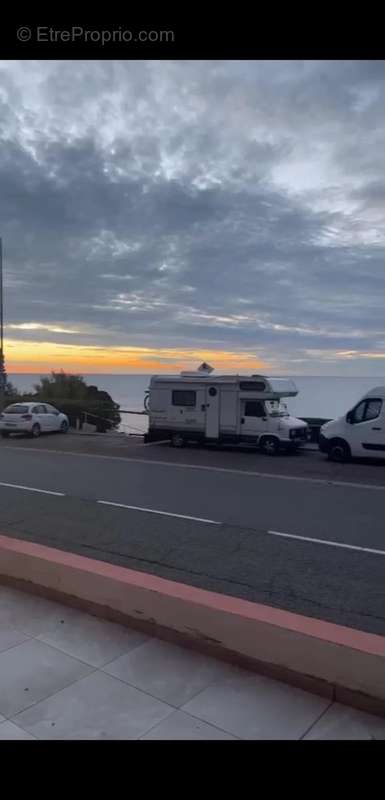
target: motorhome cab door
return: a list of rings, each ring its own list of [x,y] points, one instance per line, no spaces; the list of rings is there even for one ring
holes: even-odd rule
[[[264,405],[263,401],[250,399],[241,399],[240,402],[241,405],[240,410],[240,434],[243,439],[253,440],[260,437],[260,435],[267,432],[269,428],[269,418]]]

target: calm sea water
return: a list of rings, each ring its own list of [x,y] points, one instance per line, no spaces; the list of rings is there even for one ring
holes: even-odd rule
[[[291,375],[299,391],[298,397],[287,399],[288,410],[295,416],[308,416],[330,418],[335,418],[343,414],[351,407],[370,389],[376,386],[385,385],[385,378],[376,377],[372,378],[347,377],[299,376]],[[97,385],[99,389],[107,391],[113,399],[123,409],[139,411],[143,409],[143,400],[145,391],[148,387],[150,376],[140,374],[120,375],[84,374],[87,383]],[[122,426],[124,430],[132,432],[143,432],[147,427],[147,419],[134,415],[122,414]],[[23,374],[10,374],[9,378],[20,391],[30,391],[40,376],[25,373]]]

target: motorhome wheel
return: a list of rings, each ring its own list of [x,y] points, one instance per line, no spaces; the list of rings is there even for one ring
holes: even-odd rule
[[[171,445],[174,447],[183,447],[185,443],[184,438],[181,434],[177,433],[174,433],[171,438]]]
[[[276,455],[279,451],[279,441],[274,437],[270,436],[266,436],[261,440],[260,447],[261,451],[265,454],[270,455]]]

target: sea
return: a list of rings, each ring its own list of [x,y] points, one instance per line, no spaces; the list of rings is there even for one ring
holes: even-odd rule
[[[385,385],[385,377],[377,377],[305,376],[285,375],[295,381],[299,394],[294,398],[287,398],[285,402],[291,415],[299,417],[318,417],[333,419],[344,414],[370,389],[380,385]],[[121,415],[121,431],[132,435],[143,434],[147,429],[147,417],[125,412],[130,411],[142,411],[145,392],[149,385],[151,375],[139,374],[83,374],[86,382],[108,392],[112,398],[124,411]],[[31,391],[40,376],[36,374],[20,373],[8,375],[10,380],[20,391]]]

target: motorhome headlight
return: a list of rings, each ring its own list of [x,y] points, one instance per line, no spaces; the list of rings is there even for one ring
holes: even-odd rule
[[[297,438],[306,439],[308,435],[308,427],[299,428],[291,429],[290,430],[289,435],[291,439]]]

